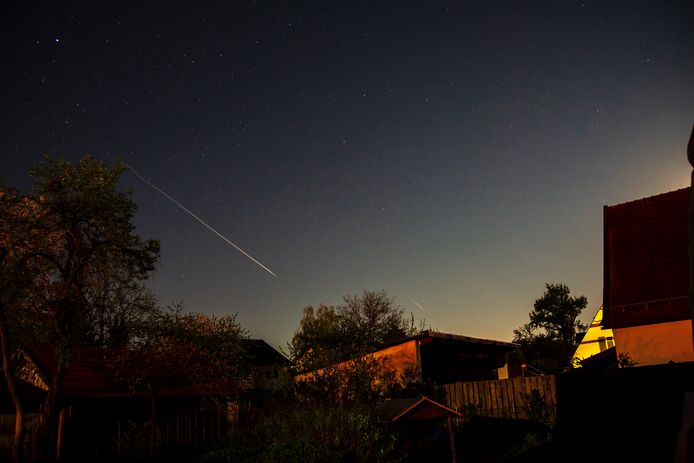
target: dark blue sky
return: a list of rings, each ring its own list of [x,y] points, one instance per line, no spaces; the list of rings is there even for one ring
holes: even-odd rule
[[[45,153],[76,161],[87,152],[108,162],[117,155],[279,275],[269,275],[133,175],[125,174],[122,186],[132,188],[139,207],[136,224],[142,235],[162,240],[162,260],[151,285],[164,302],[183,301],[190,310],[236,314],[253,335],[283,346],[297,327],[304,305],[341,302],[342,295],[383,288],[407,310],[444,332],[509,340],[548,282],[562,282],[589,299],[588,320],[602,302],[602,207],[686,186],[690,175],[684,151],[694,118],[694,7],[688,2],[253,2],[126,4],[42,7],[16,4],[0,20],[1,116],[0,132],[1,174],[9,185],[29,187],[28,168]],[[427,309],[423,313],[407,294]]]

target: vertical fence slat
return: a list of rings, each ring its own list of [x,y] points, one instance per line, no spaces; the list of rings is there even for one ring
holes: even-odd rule
[[[501,406],[501,412],[500,416],[503,418],[508,418],[509,414],[508,390],[508,380],[503,380],[499,382],[500,390],[500,394],[499,394]]]
[[[491,412],[491,416],[498,417],[498,406],[497,393],[498,389],[496,381],[489,381],[490,403]]]

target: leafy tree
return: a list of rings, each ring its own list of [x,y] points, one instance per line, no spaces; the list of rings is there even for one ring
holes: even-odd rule
[[[195,312],[184,312],[182,304],[177,304],[165,310],[158,310],[138,336],[131,339],[124,354],[119,351],[116,361],[122,360],[126,362],[119,370],[133,389],[144,387],[155,389],[158,379],[174,375],[185,377],[202,392],[237,389],[241,387],[245,373],[245,356],[243,341],[249,336],[236,319],[236,315],[226,315],[221,317],[211,316]]]
[[[28,201],[16,190],[6,186],[0,182],[0,350],[3,374],[11,400],[15,410],[15,425],[12,451],[14,460],[19,463],[23,458],[22,448],[24,437],[24,410],[18,392],[16,379],[14,375],[15,367],[13,360],[13,354],[17,346],[21,344],[19,337],[21,325],[14,323],[13,316],[27,304],[27,295],[37,290],[42,269],[38,260],[24,251],[28,243],[38,238],[32,227],[32,203]]]
[[[154,458],[156,444],[158,413],[157,399],[159,387],[169,381],[183,378],[198,390],[200,394],[213,400],[237,394],[242,387],[245,374],[245,354],[242,343],[248,334],[237,321],[235,315],[218,317],[193,312],[185,313],[180,303],[165,310],[158,310],[136,337],[132,338],[124,351],[115,352],[111,361],[119,375],[133,390],[148,390],[151,399],[150,434],[150,459]]]
[[[116,339],[116,327],[123,327],[125,323],[104,324],[98,329],[94,324],[99,317],[119,293],[123,301],[129,299],[123,289],[129,288],[129,294],[139,299],[142,287],[137,283],[146,279],[158,259],[159,245],[157,241],[141,239],[135,232],[132,220],[136,207],[128,193],[118,191],[116,182],[125,168],[120,165],[110,168],[90,157],[85,157],[77,164],[46,159],[30,171],[37,181],[33,194],[25,195],[3,188],[2,219],[2,252],[11,263],[2,273],[11,272],[15,275],[30,272],[30,277],[14,277],[0,287],[3,312],[8,323],[2,340],[22,339],[26,342],[45,341],[53,347],[57,364],[46,398],[41,408],[42,417],[37,434],[39,444],[38,457],[48,461],[55,458],[55,431],[57,415],[63,397],[63,382],[73,346]],[[12,366],[3,362],[6,379]],[[17,347],[8,344],[2,352],[7,353]]]
[[[124,347],[129,345],[133,339],[138,338],[151,327],[153,320],[160,316],[160,310],[158,300],[148,288],[140,281],[122,281],[107,278],[96,282],[85,290],[89,293],[90,304],[85,316],[85,331],[83,337],[82,344],[104,347]]]
[[[289,354],[296,371],[306,371],[326,366],[336,362],[372,352],[386,344],[396,342],[417,333],[413,318],[407,319],[399,305],[383,291],[377,292],[364,290],[361,295],[348,295],[344,297],[344,304],[336,307],[321,305],[316,312],[311,306],[304,309],[304,315],[294,336],[288,346]]]
[[[576,332],[585,330],[586,326],[580,322],[578,318],[587,305],[587,299],[583,296],[571,297],[569,288],[565,285],[561,283],[557,284],[546,284],[546,290],[542,297],[535,300],[533,310],[529,313],[530,322],[514,330],[514,341],[520,344],[532,360],[540,361],[545,368],[558,369],[568,366],[570,357],[575,349],[576,345]]]
[[[299,327],[288,346],[289,356],[292,360],[296,371],[304,371],[335,363],[341,360],[344,352],[344,341],[340,327],[338,317],[334,307],[321,304],[316,311],[311,305],[304,308],[303,315]]]
[[[401,388],[401,383],[395,372],[386,366],[384,360],[375,358],[371,355],[366,355],[308,373],[293,383],[295,397],[298,402],[314,407],[332,406],[337,405],[352,408],[364,408],[371,409],[376,405],[388,398]]]

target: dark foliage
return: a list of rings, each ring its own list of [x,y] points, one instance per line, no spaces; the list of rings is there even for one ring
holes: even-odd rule
[[[583,296],[571,297],[569,288],[565,284],[546,284],[546,292],[534,302],[534,309],[529,313],[530,322],[514,330],[514,342],[519,343],[533,365],[547,371],[557,371],[569,366],[569,360],[576,346],[576,332],[587,329],[578,318],[587,305],[587,299]]]
[[[386,344],[396,342],[413,335],[419,331],[415,326],[413,318],[406,318],[401,307],[383,291],[377,292],[364,290],[361,295],[349,295],[344,297],[344,304],[336,307],[321,305],[316,312],[311,306],[305,308],[303,317],[295,334],[288,346],[289,354],[294,366],[295,371],[308,371],[371,352]]]
[[[0,285],[1,317],[0,331],[4,357],[22,345],[40,341],[48,342],[55,350],[57,369],[50,382],[37,435],[40,445],[35,452],[37,457],[46,460],[54,459],[56,417],[62,398],[62,384],[73,346],[94,343],[103,345],[117,343],[129,335],[129,324],[140,319],[138,313],[153,306],[141,283],[154,268],[159,252],[158,241],[143,240],[136,234],[132,221],[136,207],[129,194],[118,191],[117,185],[123,166],[109,168],[90,157],[85,157],[77,164],[47,159],[30,172],[36,180],[34,194],[24,195],[3,186],[1,193],[0,242],[4,284]],[[12,388],[12,364],[3,362],[7,386]],[[16,407],[18,417],[22,410]]]

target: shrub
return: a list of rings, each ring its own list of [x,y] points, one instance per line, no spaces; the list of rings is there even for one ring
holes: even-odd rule
[[[228,447],[204,455],[201,461],[206,463],[219,462],[325,462],[362,462],[401,461],[403,457],[400,452],[396,434],[390,429],[379,425],[373,416],[360,410],[334,406],[330,407],[283,410],[260,421],[253,429],[234,435]]]

